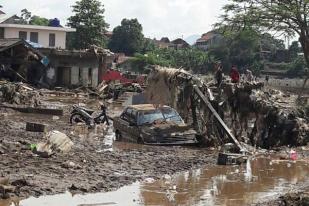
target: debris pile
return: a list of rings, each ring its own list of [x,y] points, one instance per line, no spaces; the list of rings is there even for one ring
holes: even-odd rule
[[[309,141],[309,122],[304,111],[300,111],[297,103],[297,96],[286,94],[280,91],[271,89],[266,91],[262,90],[256,85],[249,85],[247,82],[239,85],[225,85],[228,89],[224,89],[227,101],[230,109],[232,120],[232,127],[236,136],[240,138],[247,137],[251,145],[266,148],[275,147],[285,145],[298,146],[307,144]],[[249,123],[252,122],[253,127],[249,128]]]
[[[293,146],[304,145],[309,142],[309,122],[305,112],[299,112],[296,102],[296,96],[288,95],[276,90],[263,91],[263,83],[257,82],[242,82],[238,84],[233,84],[228,82],[224,82],[221,88],[212,88],[194,76],[184,70],[158,67],[157,67],[148,75],[148,86],[146,93],[149,102],[155,104],[165,104],[170,105],[177,109],[186,122],[192,121],[194,127],[203,138],[204,144],[209,145],[221,145],[228,142],[232,138],[235,143],[232,136],[224,125],[223,121],[219,120],[215,113],[219,114],[222,120],[225,120],[233,131],[234,136],[240,141],[249,143],[253,146],[267,148],[285,145],[289,145]],[[207,102],[201,100],[201,95],[207,96]],[[214,109],[209,109],[208,100]],[[200,92],[196,92],[197,86]]]
[[[41,104],[40,98],[40,94],[38,91],[27,85],[22,83],[15,83],[3,81],[1,82],[0,83],[0,91],[2,95],[2,102],[8,103],[9,104],[24,105],[28,105],[34,107],[35,107]]]

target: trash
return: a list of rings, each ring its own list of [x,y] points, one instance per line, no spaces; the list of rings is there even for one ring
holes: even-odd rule
[[[53,116],[52,119],[55,120],[59,120],[61,118],[58,116]]]
[[[74,143],[68,138],[65,134],[58,131],[52,131],[48,133],[47,133],[46,137],[47,141],[46,143],[38,143],[33,151],[34,153],[39,155],[42,157],[49,157],[54,154],[57,153],[66,153],[70,151]]]
[[[289,154],[290,159],[294,161],[296,161],[298,157],[297,152],[295,150],[291,150]]]

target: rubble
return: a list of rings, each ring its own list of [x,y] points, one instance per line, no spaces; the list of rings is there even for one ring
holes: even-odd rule
[[[46,137],[47,141],[46,143],[38,143],[35,148],[33,152],[43,157],[48,157],[58,152],[64,153],[68,153],[71,149],[74,143],[68,138],[65,134],[58,131],[52,131],[48,133],[47,133],[45,139]]]
[[[263,89],[263,83],[257,82],[242,82],[239,84],[233,84],[226,80],[219,89],[203,83],[203,81],[183,70],[170,68],[157,67],[148,75],[148,87],[146,91],[147,97],[150,102],[157,105],[162,104],[173,105],[187,122],[193,121],[193,125],[198,132],[203,136],[204,142],[207,146],[216,145],[221,145],[228,142],[230,138],[226,139],[227,130],[223,131],[222,123],[214,118],[215,115],[213,110],[209,110],[204,103],[201,103],[194,93],[193,85],[197,85],[200,91],[200,95],[206,95],[213,107],[220,116],[232,129],[234,136],[239,140],[250,144],[253,146],[265,148],[278,147],[283,145],[298,146],[307,144],[309,141],[309,126],[308,117],[305,112],[300,112],[296,103],[297,96],[293,95],[288,95],[276,90],[271,90],[267,91]],[[254,126],[249,128],[249,124]]]
[[[0,90],[2,94],[2,102],[5,102],[10,104],[23,105],[28,105],[34,107],[38,106],[41,104],[40,99],[40,93],[36,90],[22,83],[15,83],[3,81],[1,82],[0,83]]]

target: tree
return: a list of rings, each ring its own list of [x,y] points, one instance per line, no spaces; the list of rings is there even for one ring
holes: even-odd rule
[[[132,55],[137,52],[141,52],[143,48],[144,40],[144,36],[142,32],[143,29],[141,24],[139,23],[137,19],[123,19],[120,26],[118,26],[113,30],[113,34],[110,41],[109,46],[110,49],[114,52],[122,52],[126,54],[127,55]]]
[[[21,17],[22,23],[27,24],[28,24],[31,17],[31,12],[26,9],[22,9],[21,12]]]
[[[31,17],[29,23],[30,25],[34,25],[47,26],[49,25],[49,20],[46,18],[34,15],[34,16]]]
[[[307,65],[309,68],[309,0],[249,0],[251,1],[243,0],[228,0],[231,2],[223,7],[225,13],[221,17],[221,22],[216,25],[225,26],[240,29],[249,28],[256,28],[269,31],[269,30],[290,36],[297,34],[302,48]],[[304,86],[306,84],[309,74],[305,76]]]
[[[109,26],[105,21],[103,14],[104,14],[105,10],[102,5],[100,1],[96,0],[78,0],[76,4],[72,6],[74,15],[69,17],[67,25],[73,28],[76,28],[76,32],[69,37],[73,38],[68,41],[71,42],[70,48],[80,49],[84,49],[88,48],[93,45],[104,47],[106,43],[106,39],[104,35]]]
[[[299,53],[301,52],[301,48],[299,46],[298,41],[293,41],[289,48],[289,52],[292,60],[295,60],[297,58],[298,54]]]
[[[174,50],[176,49],[164,48],[165,49],[156,48],[155,50],[151,51],[144,55],[140,54],[135,54],[133,59],[132,57],[131,62],[133,64],[132,68],[134,68],[139,71],[144,71],[149,66],[154,65],[167,66],[179,68],[182,68],[186,70],[190,70],[196,73],[204,73],[209,69],[210,65],[213,60],[211,56],[209,56],[206,52],[195,49],[190,48],[182,49]]]

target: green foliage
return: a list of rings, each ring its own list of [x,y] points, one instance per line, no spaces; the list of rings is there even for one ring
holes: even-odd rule
[[[109,43],[109,49],[114,52],[122,52],[130,56],[138,52],[142,52],[143,47],[144,43],[144,36],[142,32],[143,29],[141,24],[139,23],[137,19],[123,19],[120,26],[118,26],[113,30],[113,34]]]
[[[37,16],[35,15],[31,17],[29,23],[30,25],[34,25],[47,26],[49,25],[49,20],[43,17]]]
[[[153,51],[157,48],[156,47],[154,43],[151,39],[144,39],[143,47],[141,52],[142,54],[146,54],[148,52]]]
[[[104,34],[109,26],[105,21],[103,15],[105,10],[104,10],[103,6],[100,1],[96,0],[80,0],[73,6],[73,10],[74,16],[69,17],[67,25],[73,28],[76,28],[76,32],[68,37],[70,43],[68,46],[71,48],[80,49],[84,49],[88,48],[93,45],[104,47],[106,42],[106,39],[103,34]]]
[[[293,41],[289,48],[290,55],[292,60],[294,60],[298,57],[298,53],[302,52],[301,51],[301,49],[298,44],[299,44],[298,41]]]
[[[221,17],[221,22],[215,25],[218,27],[232,28],[232,30],[242,30],[248,28],[252,28],[256,30],[273,31],[286,36],[292,36],[296,34],[299,36],[299,41],[301,45],[307,65],[309,66],[309,23],[308,19],[309,9],[309,0],[289,0],[291,1],[283,0],[252,0],[248,1],[244,0],[229,0],[230,3],[223,7],[224,13]]]
[[[240,68],[248,68],[248,67],[257,73],[259,69],[263,68],[261,61],[260,63],[260,58],[259,54],[260,50],[260,35],[255,31],[251,29],[247,29],[240,31],[229,31],[224,33],[224,44],[220,44],[210,47],[209,52],[210,55],[214,56],[215,59],[220,60],[222,64],[225,71],[229,71],[229,70],[233,64],[237,65]]]
[[[288,67],[287,75],[290,77],[300,77],[304,75],[306,66],[305,59],[301,56],[300,56],[296,58],[293,62],[289,64],[289,69]]]
[[[189,49],[177,49],[179,50],[164,48],[166,49],[160,49],[158,48],[152,51],[151,51],[144,55],[140,54],[135,54],[134,58],[131,61],[132,67],[139,71],[144,71],[148,67],[152,65],[168,66],[171,67],[182,68],[186,70],[190,70],[196,73],[203,73],[207,71],[210,67],[211,63],[213,60],[207,53],[196,49],[187,48]]]

